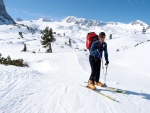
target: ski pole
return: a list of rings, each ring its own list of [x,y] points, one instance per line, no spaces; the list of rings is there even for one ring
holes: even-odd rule
[[[104,87],[108,86],[106,84],[106,78],[108,65],[106,65],[106,72],[104,76]]]
[[[101,58],[102,63],[103,75],[104,73],[104,67],[103,62],[103,58]]]
[[[101,57],[102,65],[103,72],[104,78],[104,82],[103,87],[104,87],[108,86],[106,84],[106,73],[104,73],[104,68],[103,59]],[[106,70],[106,72],[107,72],[107,71]]]

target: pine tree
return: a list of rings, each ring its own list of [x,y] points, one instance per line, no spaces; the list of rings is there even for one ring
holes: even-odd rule
[[[24,48],[23,48],[22,52],[26,52],[27,50],[26,44],[24,44]]]
[[[19,32],[20,37],[23,38],[22,32]]]
[[[110,34],[109,39],[112,39],[112,34]]]
[[[53,30],[51,27],[49,30],[49,27],[46,27],[44,31],[43,29],[43,36],[40,38],[42,38],[41,43],[45,49],[46,48],[48,47],[49,48],[45,51],[48,53],[52,53],[52,49],[51,44],[52,42],[56,41],[56,40],[53,35]]]
[[[69,46],[71,47],[72,46],[70,37],[69,39]]]
[[[146,31],[145,27],[144,26],[142,32],[144,35]]]

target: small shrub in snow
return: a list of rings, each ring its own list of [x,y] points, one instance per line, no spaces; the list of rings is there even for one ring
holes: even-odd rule
[[[64,48],[64,46],[59,46],[62,48]]]
[[[19,25],[16,27],[21,28]]]
[[[119,52],[119,49],[115,50],[118,52]]]
[[[112,34],[110,34],[109,39],[112,39]]]
[[[31,52],[35,54],[37,52],[33,51]]]
[[[140,44],[136,44],[134,47],[138,46]]]
[[[71,47],[72,46],[70,37],[69,39],[69,46]]]
[[[142,32],[144,35],[146,32],[146,31],[145,27],[143,27]]]
[[[140,44],[145,43],[143,42],[136,44],[134,47],[138,46]]]
[[[59,33],[56,34],[61,37],[61,34]]]
[[[87,49],[82,49],[85,51],[87,51]]]
[[[27,50],[26,44],[24,44],[24,47],[22,51],[20,52],[26,52]]]
[[[65,45],[67,45],[67,42],[65,40]]]
[[[22,32],[19,32],[20,37],[23,38]]]
[[[27,64],[24,64],[23,59],[14,59],[13,61],[9,55],[7,58],[2,57],[2,54],[0,54],[0,64],[3,64],[7,66],[8,65],[13,65],[21,67],[27,67],[25,66],[29,67],[28,66]]]

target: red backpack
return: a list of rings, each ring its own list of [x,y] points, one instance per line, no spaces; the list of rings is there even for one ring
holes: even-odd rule
[[[89,49],[90,49],[91,46],[93,42],[99,39],[97,34],[95,32],[91,32],[87,34],[86,41],[86,48]]]

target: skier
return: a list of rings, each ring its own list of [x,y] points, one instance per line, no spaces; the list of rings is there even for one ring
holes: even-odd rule
[[[107,46],[106,42],[104,42],[105,36],[106,36],[104,32],[100,32],[99,35],[99,40],[98,40],[93,43],[92,44],[90,50],[89,60],[91,68],[91,73],[88,83],[88,87],[94,90],[95,89],[96,89],[95,85],[99,86],[103,86],[103,85],[99,80],[100,76],[100,72],[101,62],[103,52],[104,50],[104,55],[106,63],[104,64],[106,65],[110,64],[109,63],[108,57]]]

